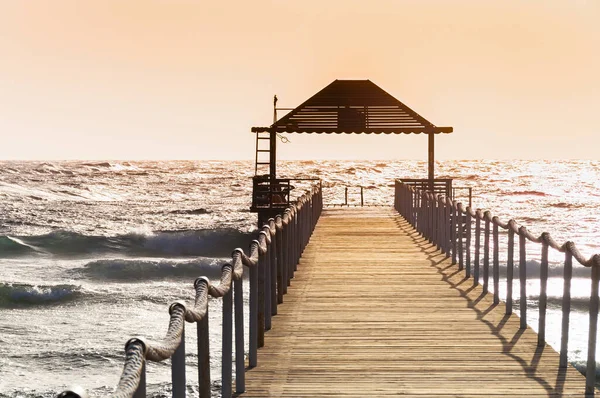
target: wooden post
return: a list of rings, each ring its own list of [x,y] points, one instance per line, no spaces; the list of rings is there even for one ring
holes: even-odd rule
[[[572,254],[568,247],[565,253],[564,272],[563,280],[564,279],[562,306],[562,320],[561,343],[559,366],[561,368],[566,368],[568,364],[568,351],[569,329],[570,318],[571,300],[571,289],[572,267]]]
[[[457,236],[458,260],[458,269],[462,271],[464,267],[463,240],[463,224],[462,222],[463,218],[463,214],[461,210],[462,205],[460,208],[457,203],[456,210],[456,216],[457,214],[456,221]]]
[[[245,354],[244,350],[245,346],[244,341],[244,316],[243,283],[243,279],[242,278],[233,281],[234,296],[234,301],[235,337],[235,343],[236,383],[236,393],[243,393],[245,390]]]
[[[278,303],[277,296],[277,265],[278,261],[277,256],[277,241],[276,235],[271,237],[270,254],[270,292],[271,315],[277,315],[277,307]]]
[[[520,329],[527,329],[527,300],[526,277],[527,272],[526,255],[526,242],[525,231],[524,227],[519,227],[519,267],[520,289]]]
[[[207,311],[202,320],[197,323],[198,357],[198,372],[199,394],[201,398],[211,398],[211,384],[210,365],[209,320],[208,307]]]
[[[264,311],[262,314],[261,320],[263,323],[263,327],[259,329],[259,294],[259,268],[262,262],[261,256],[259,254],[258,266],[249,268],[250,291],[249,296],[249,367],[255,367],[257,363],[257,351],[259,344],[259,339],[258,335],[260,329],[264,334]],[[264,288],[264,282],[262,288]]]
[[[493,223],[493,268],[492,272],[493,276],[493,289],[494,287],[493,300],[494,304],[499,304],[499,230],[498,219],[496,218]]]
[[[480,249],[481,231],[480,233],[481,225],[480,213],[478,210],[476,213],[475,236],[475,247],[474,258],[473,281],[473,285],[475,286],[479,284],[480,259]]]
[[[457,212],[458,214],[457,208],[457,204],[453,199],[449,208],[450,210],[450,228],[451,228],[450,232],[451,242],[452,260],[452,264],[457,264],[457,249],[458,245],[457,238]]]
[[[487,210],[485,214],[484,231],[484,247],[483,280],[483,292],[488,294],[489,274],[489,270],[490,258],[489,254],[490,250],[490,223],[488,214]]]
[[[258,307],[257,312],[257,324],[258,328],[257,333],[257,348],[260,348],[264,346],[264,337],[266,320],[265,319],[265,313],[267,292],[266,289],[267,285],[266,280],[266,274],[265,270],[267,267],[266,262],[268,254],[266,253],[259,256],[258,266],[256,270],[258,275],[257,283],[258,287],[257,302]],[[251,274],[251,281],[252,279],[252,272]],[[251,362],[252,364],[252,357]]]
[[[435,137],[434,133],[428,133],[428,170],[429,188],[432,193],[434,189],[434,137]]]
[[[600,271],[597,264],[593,264],[592,267],[590,304],[589,313],[589,318],[588,351],[586,377],[586,396],[594,396],[596,377],[596,360],[595,356],[596,352],[596,342],[598,318],[599,298],[599,287]]]
[[[183,326],[180,343],[171,358],[172,374],[171,373],[172,387],[172,398],[185,398],[186,394],[186,375],[185,354],[186,356],[185,347],[185,322],[183,322]],[[170,316],[176,305],[183,309],[183,313],[185,313],[185,307],[179,303],[175,303],[170,306],[169,310]]]
[[[471,210],[470,205],[466,212],[466,240],[465,244],[466,254],[466,270],[465,274],[468,279],[471,275],[471,243],[472,225]]]
[[[221,393],[222,397],[230,397],[232,393],[232,331],[233,327],[232,323],[233,291],[233,286],[229,286],[229,291],[222,297],[222,352],[222,380]]]
[[[547,293],[548,271],[548,255],[549,247],[546,239],[543,239],[542,244],[541,262],[540,271],[540,286],[539,307],[538,330],[538,347],[544,346],[545,342],[546,321],[547,303]]]
[[[282,229],[278,229],[275,236],[276,244],[276,251],[275,251],[277,259],[276,277],[277,287],[277,304],[283,303],[283,296],[287,289],[287,285],[285,281],[284,275],[284,271],[285,267],[283,260],[283,242]]]
[[[272,321],[271,323],[272,313],[272,302],[271,304],[272,297],[271,288],[272,290],[271,273],[271,259],[272,255],[271,251],[273,250],[273,244],[269,243],[267,246],[267,252],[265,255],[264,265],[263,269],[264,275],[264,298],[265,332],[271,329]],[[269,235],[271,233],[267,232]]]
[[[140,380],[137,388],[133,396],[133,398],[146,398],[146,360],[144,360],[140,376]]]
[[[509,222],[508,238],[507,271],[507,287],[506,306],[506,310],[505,314],[508,315],[512,314],[513,298],[513,288],[514,266],[514,233]]]

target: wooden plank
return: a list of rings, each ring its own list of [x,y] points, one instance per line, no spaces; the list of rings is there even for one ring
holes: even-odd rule
[[[537,348],[537,336],[531,329],[519,330],[519,319],[514,315],[505,315],[504,303],[494,304],[492,295],[483,294],[481,286],[476,287],[438,251],[418,235],[397,213],[385,208],[326,209],[302,257],[283,304],[278,307],[278,315],[273,318],[273,327],[265,336],[265,345],[258,353],[258,367],[248,370],[244,397],[286,396],[295,397],[320,396],[341,396],[352,397],[402,395],[407,397],[556,396],[582,396],[585,389],[585,378],[573,368],[558,369],[559,356],[548,344]]]

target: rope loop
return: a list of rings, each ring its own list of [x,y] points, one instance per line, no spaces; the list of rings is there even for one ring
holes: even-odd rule
[[[509,223],[505,223],[500,220],[499,217],[495,216],[492,218],[492,222],[500,227],[504,229],[508,229],[509,227]]]
[[[510,219],[507,224],[508,225],[508,229],[514,232],[515,233],[519,234],[519,227],[515,220],[514,219]]]
[[[486,221],[492,222],[493,220],[491,212],[488,210],[487,210],[482,214],[485,216],[482,218]]]
[[[484,220],[484,213],[481,209],[477,209],[476,212],[476,217],[481,220]]]
[[[182,309],[184,314],[186,311],[186,307],[185,302],[179,300],[174,302],[169,306],[169,315],[173,315],[174,312],[178,309]]]

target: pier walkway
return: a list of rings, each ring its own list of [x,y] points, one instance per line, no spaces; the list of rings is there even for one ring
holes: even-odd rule
[[[265,346],[258,351],[258,366],[247,371],[245,397],[286,396],[306,397],[313,396],[446,396],[463,397],[488,396],[582,396],[585,378],[572,367],[559,369],[559,355],[550,346],[537,347],[537,335],[530,329],[520,329],[517,315],[506,316],[503,302],[494,306],[491,294],[483,294],[481,286],[475,286],[449,259],[423,238],[395,211],[389,208],[325,209],[303,254],[293,279],[273,321],[273,328],[265,334]]]

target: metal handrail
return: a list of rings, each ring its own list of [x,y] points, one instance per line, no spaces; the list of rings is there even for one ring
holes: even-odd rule
[[[214,285],[205,277],[199,277],[194,281],[195,295],[194,305],[189,308],[181,301],[169,305],[170,320],[168,330],[163,340],[156,342],[137,337],[128,340],[125,347],[126,356],[122,374],[115,392],[109,396],[120,398],[138,398],[146,396],[146,366],[148,361],[158,362],[171,357],[172,364],[172,393],[174,398],[186,397],[185,346],[185,321],[197,324],[198,344],[198,373],[200,398],[211,397],[208,309],[209,296],[222,299],[222,379],[221,396],[226,397],[232,396],[232,355],[235,351],[236,370],[236,393],[245,392],[244,319],[243,290],[242,278],[245,266],[249,268],[250,293],[249,314],[249,364],[251,368],[257,366],[257,350],[264,345],[264,331],[271,329],[271,317],[277,314],[277,305],[283,302],[283,298],[303,251],[307,244],[323,209],[322,191],[319,184],[307,191],[279,215],[271,219],[261,228],[258,239],[251,242],[247,253],[239,247],[233,251],[230,262],[223,266],[219,284]],[[76,387],[59,393],[58,398],[87,398],[86,390]],[[234,317],[236,334],[232,336],[232,317]],[[235,339],[235,350],[231,344]]]
[[[505,223],[488,211],[475,210],[442,195],[435,195],[428,191],[415,189],[396,179],[394,208],[427,239],[434,244],[461,269],[465,269],[466,276],[470,277],[472,264],[473,266],[473,284],[478,286],[481,256],[481,223],[484,222],[483,267],[483,291],[488,292],[488,285],[490,261],[490,248],[492,252],[492,276],[494,288],[494,303],[499,303],[499,227],[508,231],[507,261],[507,282],[506,315],[512,314],[513,295],[512,288],[514,269],[514,255],[515,235],[519,236],[520,320],[520,329],[527,328],[527,289],[526,278],[527,256],[527,241],[541,244],[540,293],[538,336],[538,345],[542,347],[545,343],[548,269],[548,247],[564,254],[561,342],[559,368],[566,368],[568,361],[569,318],[571,305],[571,283],[574,257],[579,264],[591,268],[591,284],[588,345],[585,394],[590,397],[594,396],[596,379],[596,339],[598,324],[600,265],[600,254],[596,254],[588,258],[584,257],[571,240],[559,245],[547,231],[538,236],[531,234],[525,226],[518,226],[514,218]],[[471,223],[474,218],[475,224],[475,246],[473,265],[470,259],[472,232]],[[463,241],[463,215],[466,215],[466,235]],[[493,243],[489,243],[491,233]]]

